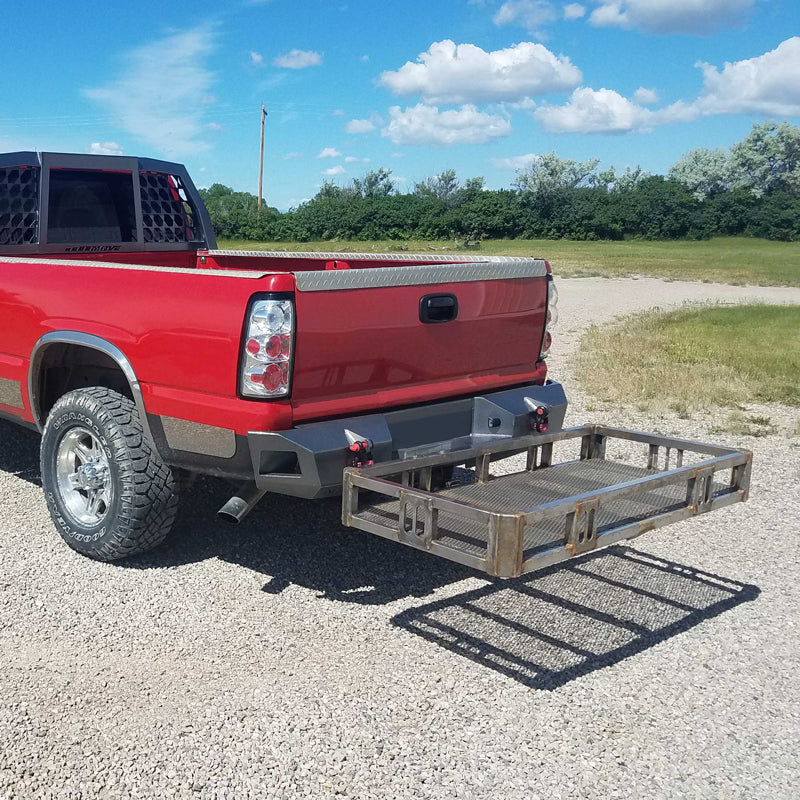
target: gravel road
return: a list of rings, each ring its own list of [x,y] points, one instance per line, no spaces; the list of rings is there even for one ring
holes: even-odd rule
[[[0,800],[127,798],[449,798],[529,800],[537,798],[795,798],[800,780],[800,616],[798,612],[800,508],[800,437],[793,435],[800,412],[779,407],[760,408],[779,428],[765,439],[710,433],[717,413],[695,414],[693,419],[601,408],[589,412],[569,373],[569,357],[584,326],[629,311],[704,297],[800,303],[800,290],[731,287],[652,280],[561,280],[561,319],[550,369],[571,394],[570,423],[601,420],[750,447],[756,452],[751,501],[647,536],[521,581],[492,583],[463,568],[339,526],[337,503],[268,498],[238,529],[219,526],[212,515],[227,497],[224,484],[201,479],[184,499],[180,523],[169,546],[122,566],[90,562],[67,549],[51,526],[40,490],[36,436],[0,421]]]

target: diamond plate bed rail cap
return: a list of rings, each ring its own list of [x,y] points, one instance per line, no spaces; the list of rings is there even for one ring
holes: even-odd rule
[[[271,259],[358,262],[371,261],[398,262],[398,266],[373,267],[350,269],[300,271],[294,272],[298,291],[302,292],[433,284],[513,279],[546,276],[547,270],[544,259],[513,256],[492,256],[459,254],[359,253],[337,252],[300,252],[214,249],[207,252],[211,258],[228,256]]]
[[[300,272],[294,273],[298,291],[305,292],[377,288],[381,287],[426,285],[540,277],[546,276],[546,269],[543,261],[531,259],[520,262],[508,263],[487,261],[465,264],[435,264]]]

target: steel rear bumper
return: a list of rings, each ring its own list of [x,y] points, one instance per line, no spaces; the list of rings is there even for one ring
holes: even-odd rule
[[[563,388],[559,383],[549,381],[544,385],[533,385],[456,400],[417,406],[404,409],[310,424],[279,432],[249,432],[247,437],[253,466],[254,481],[259,490],[306,498],[331,496],[342,492],[342,472],[348,465],[348,447],[355,438],[372,442],[372,459],[377,463],[468,450],[475,447],[505,442],[531,434],[532,407],[543,405],[549,408],[549,432],[562,429],[567,403]]]

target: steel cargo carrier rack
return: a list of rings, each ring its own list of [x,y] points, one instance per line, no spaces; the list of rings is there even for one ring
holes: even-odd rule
[[[752,452],[699,442],[596,425],[586,425],[548,434],[481,443],[473,440],[470,448],[344,470],[343,523],[446,558],[498,577],[512,578],[687,518],[748,499]],[[510,473],[493,475],[493,462],[526,452],[526,468]],[[436,475],[455,465],[465,465],[461,483],[450,481],[437,488]],[[573,447],[573,460],[554,460],[554,446],[560,451]],[[495,466],[507,470],[509,462]]]

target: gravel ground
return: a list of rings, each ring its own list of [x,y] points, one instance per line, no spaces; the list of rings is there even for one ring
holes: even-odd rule
[[[596,420],[746,446],[756,451],[751,502],[643,536],[633,547],[617,547],[519,581],[491,582],[466,569],[338,525],[338,505],[271,497],[236,530],[218,526],[212,514],[227,497],[224,484],[202,479],[185,498],[180,522],[170,545],[124,566],[83,560],[63,545],[51,526],[39,486],[36,436],[0,421],[0,799],[59,798],[544,798],[796,798],[800,709],[798,604],[800,509],[800,437],[793,435],[800,412],[780,407],[758,408],[774,420],[779,432],[762,439],[710,433],[719,413],[697,414],[691,420],[619,409],[588,410],[569,372],[569,356],[585,326],[624,312],[703,297],[800,302],[800,290],[731,287],[650,280],[575,279],[561,282],[561,316],[550,372],[569,389],[572,423]]]

